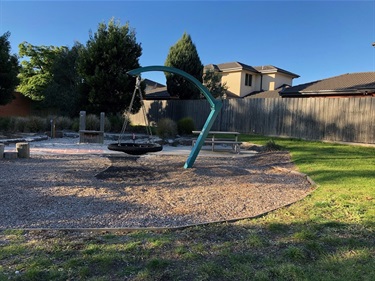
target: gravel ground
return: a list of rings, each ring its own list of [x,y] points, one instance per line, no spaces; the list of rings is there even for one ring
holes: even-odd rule
[[[176,227],[209,222],[231,220],[256,216],[300,200],[311,192],[313,188],[305,176],[291,171],[296,170],[287,152],[264,152],[251,157],[199,157],[191,170],[182,168],[186,160],[186,155],[149,155],[138,157],[121,154],[63,155],[34,154],[28,159],[0,160],[0,214],[0,228],[117,228],[140,227]]]

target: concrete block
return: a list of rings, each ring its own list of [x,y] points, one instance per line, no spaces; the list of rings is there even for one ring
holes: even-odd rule
[[[16,143],[16,148],[18,155],[19,158],[30,158],[30,147],[29,143],[25,142],[20,142],[22,143]]]
[[[4,152],[4,158],[7,159],[16,159],[18,156],[18,152],[12,152],[6,151],[8,152]]]

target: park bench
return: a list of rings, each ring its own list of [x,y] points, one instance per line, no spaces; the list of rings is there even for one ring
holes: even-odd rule
[[[208,134],[207,138],[205,139],[204,144],[208,144],[212,146],[211,147],[212,151],[214,151],[217,144],[229,145],[235,153],[240,153],[240,145],[243,143],[238,140],[239,132],[219,131],[210,131]],[[192,145],[194,146],[198,138],[194,138],[192,141]],[[232,136],[233,137],[225,138],[221,138],[218,136],[224,136],[224,135],[228,136]],[[193,134],[199,134],[202,132],[200,131],[193,131]]]
[[[100,129],[99,131],[95,130],[86,130],[86,112],[84,111],[80,111],[80,119],[79,138],[79,142],[82,143],[99,143],[103,144],[104,142],[104,131],[105,117],[105,113],[103,112],[100,113]]]

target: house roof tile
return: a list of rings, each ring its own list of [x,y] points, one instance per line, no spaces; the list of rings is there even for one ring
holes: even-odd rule
[[[221,71],[239,70],[246,70],[251,71],[256,73],[260,73],[256,69],[251,66],[238,62],[230,62],[226,63],[218,64],[215,66]]]
[[[276,67],[272,65],[267,65],[265,66],[255,66],[254,68],[260,72],[261,73],[269,73],[280,72],[294,77],[295,78],[301,77],[300,76],[296,74],[283,69],[278,67]]]
[[[146,87],[155,88],[165,87],[165,85],[159,83],[146,78],[147,79],[143,79],[143,81],[146,85]]]
[[[258,66],[254,67],[236,61],[234,62],[230,62],[219,64],[210,64],[205,66],[206,69],[212,69],[225,72],[227,71],[246,70],[256,73],[270,73],[279,72],[292,76],[295,78],[301,77],[300,76],[294,73],[290,72],[278,67],[272,66],[274,65]]]
[[[262,91],[260,91],[254,92],[244,97],[245,98],[279,98],[281,97],[279,93],[280,89],[276,89],[278,90]]]
[[[337,76],[325,79],[315,81],[290,87],[280,92],[282,96],[302,95],[309,94],[317,94],[315,95],[323,94],[352,93],[364,93],[369,91],[374,93],[375,89],[375,72],[362,72],[360,73],[350,73]]]

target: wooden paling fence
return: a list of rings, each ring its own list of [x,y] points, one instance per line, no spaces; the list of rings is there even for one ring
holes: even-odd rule
[[[269,136],[274,136],[298,138],[310,140],[319,140],[364,143],[371,144],[375,143],[375,97],[366,97],[364,98],[293,98],[287,99],[277,98],[255,99],[231,99],[223,101],[223,107],[213,126],[212,130],[231,131],[237,131],[243,133],[254,133]],[[184,117],[192,117],[198,130],[202,128],[210,111],[207,100],[173,100],[171,101],[144,101],[149,120],[156,123],[163,118],[168,118],[177,121]],[[141,112],[130,117],[133,125],[144,125],[144,119]]]

